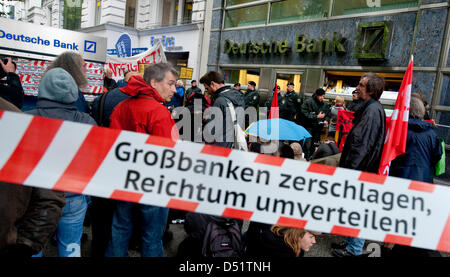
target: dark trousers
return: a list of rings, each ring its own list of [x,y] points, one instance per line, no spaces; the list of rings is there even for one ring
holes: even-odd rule
[[[92,236],[92,257],[104,257],[106,248],[111,237],[111,230],[112,220],[115,204],[115,200],[108,199],[97,197],[91,197],[92,201],[91,212]]]
[[[308,160],[309,160],[312,155],[315,151],[315,148],[314,143],[318,143],[320,140],[321,129],[307,129],[307,130],[311,135],[313,137],[306,139],[305,144],[303,151],[305,155],[305,159]]]

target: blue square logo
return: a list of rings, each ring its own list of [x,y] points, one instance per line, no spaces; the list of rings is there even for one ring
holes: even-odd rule
[[[84,49],[85,52],[96,53],[96,42],[85,40]]]

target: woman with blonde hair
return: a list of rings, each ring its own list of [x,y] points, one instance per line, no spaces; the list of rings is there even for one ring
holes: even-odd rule
[[[303,257],[305,252],[309,251],[312,246],[316,243],[315,236],[321,233],[306,230],[278,225],[272,225],[254,222],[251,222],[248,231],[245,236],[246,246],[246,253],[247,257],[258,257],[262,258],[275,257]]]
[[[344,97],[340,95],[337,95],[335,101],[335,105],[331,108],[330,115],[331,119],[330,117],[331,124],[330,122],[328,133],[328,136],[333,137],[335,137],[336,127],[337,118],[339,110],[346,110],[346,108],[344,106],[345,100],[344,102]]]

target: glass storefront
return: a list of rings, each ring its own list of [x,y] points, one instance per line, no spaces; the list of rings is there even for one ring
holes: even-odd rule
[[[396,9],[404,8],[417,7],[419,1],[415,0],[360,0],[341,0],[337,1],[334,1],[332,15],[335,16],[351,14],[363,13]]]
[[[243,8],[230,10],[226,11],[225,22],[225,28],[240,27],[245,26],[265,24],[266,23],[267,13],[268,4],[259,5]]]
[[[282,22],[287,21],[300,20],[326,17],[328,13],[329,8],[329,4],[330,4],[328,0],[319,0],[315,1],[307,0],[286,0],[288,1],[283,1],[272,3],[271,7],[270,16],[270,23]]]
[[[243,4],[256,1],[258,0],[226,0],[226,6],[232,6],[234,5]]]
[[[287,85],[290,81],[294,83],[294,91],[298,93],[300,92],[301,84],[301,74],[289,73],[281,72],[277,72],[276,77],[276,82],[280,87],[280,91],[285,92],[287,89]]]

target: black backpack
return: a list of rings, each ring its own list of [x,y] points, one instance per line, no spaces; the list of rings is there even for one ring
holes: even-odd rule
[[[237,221],[230,219],[226,219],[222,221],[211,221],[207,226],[203,242],[202,251],[202,255],[205,257],[239,257],[243,255],[242,237]]]

